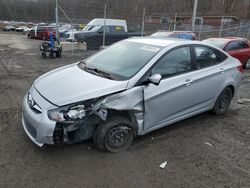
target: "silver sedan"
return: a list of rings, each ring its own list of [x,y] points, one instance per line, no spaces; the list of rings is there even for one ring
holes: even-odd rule
[[[237,90],[241,78],[242,68],[241,63],[218,48],[200,42],[175,39],[146,38],[132,38],[117,43],[82,61],[49,72],[37,79],[24,97],[23,104],[22,123],[25,131],[31,140],[40,147],[49,144],[61,145],[79,142],[93,137],[94,142],[99,149],[106,149],[112,152],[117,152],[128,148],[135,137],[152,131],[203,112],[212,110],[216,114],[221,114],[227,112],[231,101]]]

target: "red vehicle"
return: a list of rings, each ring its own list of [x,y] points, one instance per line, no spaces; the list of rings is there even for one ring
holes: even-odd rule
[[[34,26],[28,34],[28,38],[32,39],[36,39],[49,40],[50,38],[50,33],[51,31],[54,39],[56,38],[56,29],[55,27],[47,26],[36,26],[35,28]]]
[[[250,43],[247,39],[243,38],[231,37],[227,37],[229,38],[211,38],[204,40],[203,41],[203,42],[211,44],[217,47],[222,49],[227,52],[232,56],[236,58],[242,63],[243,67],[249,69],[250,67]]]

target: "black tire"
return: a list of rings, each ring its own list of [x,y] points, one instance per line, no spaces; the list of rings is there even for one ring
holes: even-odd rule
[[[87,50],[98,50],[99,48],[97,43],[95,43],[97,42],[93,40],[89,40],[88,42],[87,40]]]
[[[226,113],[230,105],[231,101],[233,97],[233,93],[231,88],[228,87],[224,89],[221,93],[217,99],[213,109],[213,113],[216,115],[220,115]]]
[[[46,52],[42,52],[42,57],[46,58]]]
[[[53,53],[50,53],[49,56],[52,60],[54,57]]]
[[[28,35],[28,39],[31,39],[31,35],[29,33]]]
[[[94,143],[98,149],[104,150],[105,149],[109,151],[114,153],[126,150],[131,144],[133,140],[134,136],[134,133],[132,123],[127,119],[123,117],[120,117],[116,116],[118,117],[113,117],[108,120],[107,121],[100,124],[97,128],[94,135]]]
[[[61,51],[60,49],[57,53],[56,51],[56,57],[60,58],[61,56]]]

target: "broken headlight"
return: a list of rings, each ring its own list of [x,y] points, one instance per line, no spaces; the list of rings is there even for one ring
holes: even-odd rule
[[[49,119],[54,120],[52,121],[62,122],[66,122],[64,123],[80,120],[90,113],[93,107],[82,104],[79,104],[77,105],[59,108],[57,109],[48,111],[48,115]]]

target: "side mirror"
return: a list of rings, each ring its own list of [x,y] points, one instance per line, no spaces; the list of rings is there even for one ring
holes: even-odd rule
[[[148,78],[149,83],[151,83],[155,85],[159,85],[162,78],[163,77],[159,74],[154,74]]]

